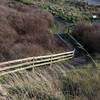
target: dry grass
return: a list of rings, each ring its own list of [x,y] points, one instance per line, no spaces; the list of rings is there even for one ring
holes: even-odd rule
[[[0,97],[5,99],[0,99],[3,100],[99,100],[100,96],[99,93],[100,95],[100,70],[92,69],[76,69],[68,70],[68,68],[60,64],[61,65],[56,65],[43,67],[34,69],[32,72],[23,71],[18,73],[8,75],[0,78],[1,87]]]
[[[49,13],[38,8],[34,6],[30,6],[14,2],[13,3],[8,0],[7,2],[5,0],[0,2],[0,23],[0,61],[5,61],[10,60],[23,58],[31,56],[45,55],[50,53],[54,53],[63,52],[67,49],[60,43],[59,45],[59,40],[56,40],[54,36],[50,33],[50,29],[54,23],[53,22],[53,16]],[[1,3],[5,1],[6,3]]]

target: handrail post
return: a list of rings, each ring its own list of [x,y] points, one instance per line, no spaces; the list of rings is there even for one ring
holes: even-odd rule
[[[32,60],[33,60],[33,65],[32,63],[33,67],[33,68],[26,69],[29,71],[34,71],[34,56]]]
[[[50,57],[51,61],[50,67],[52,67],[52,56]]]
[[[32,69],[34,73],[35,70],[35,66],[34,68],[35,61],[33,56],[33,69]]]
[[[73,54],[72,59],[75,55],[75,49],[73,50]]]

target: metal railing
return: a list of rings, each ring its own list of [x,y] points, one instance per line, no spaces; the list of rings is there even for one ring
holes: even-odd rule
[[[21,59],[11,61],[5,62],[1,62],[0,65],[0,76],[1,76],[12,73],[17,72],[19,71],[28,69],[36,67],[48,65],[63,61],[69,60],[69,59],[73,58],[74,54],[74,49],[73,51],[56,54],[53,54],[44,56],[32,57]]]

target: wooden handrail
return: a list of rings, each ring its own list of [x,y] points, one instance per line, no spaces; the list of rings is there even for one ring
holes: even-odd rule
[[[5,62],[1,62],[0,65],[1,66],[0,71],[0,76],[11,73],[16,72],[22,70],[31,68],[36,67],[47,65],[55,63],[62,61],[64,61],[70,59],[74,56],[74,51],[69,51],[71,52],[66,52],[57,54],[53,54],[44,56],[32,57],[21,59],[11,61]]]

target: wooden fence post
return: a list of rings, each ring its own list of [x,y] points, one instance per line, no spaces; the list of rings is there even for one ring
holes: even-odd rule
[[[50,67],[52,67],[52,55],[50,58],[51,60]]]

